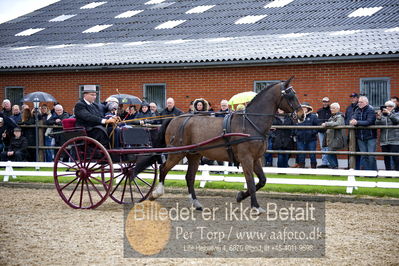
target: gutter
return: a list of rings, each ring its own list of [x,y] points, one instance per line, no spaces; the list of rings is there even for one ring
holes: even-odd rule
[[[63,66],[47,66],[29,67],[7,68],[0,68],[0,74],[13,73],[17,72],[21,73],[26,72],[37,72],[76,71],[85,71],[114,70],[148,70],[171,69],[184,69],[207,68],[238,67],[271,66],[289,65],[318,64],[343,63],[354,63],[377,62],[399,61],[399,53],[394,54],[372,55],[338,56],[324,57],[309,57],[287,58],[259,59],[241,60],[221,60],[205,62],[195,62],[155,63],[126,63],[89,65],[71,66],[67,65]]]

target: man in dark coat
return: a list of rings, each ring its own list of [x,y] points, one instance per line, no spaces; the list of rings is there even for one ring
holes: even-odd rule
[[[220,110],[214,115],[217,117],[224,117],[229,113],[230,113],[229,107],[228,105],[228,101],[224,99],[222,101],[221,99],[220,106]]]
[[[294,133],[294,129],[275,129],[270,137],[272,137],[273,149],[276,150],[294,150],[294,139],[293,141]],[[278,113],[275,117],[274,122],[273,120],[273,125],[285,125],[290,126],[295,124],[292,118],[282,110],[278,108]],[[289,167],[288,162],[290,154],[278,154],[277,167]]]
[[[359,96],[357,93],[352,93],[350,96],[351,100],[351,104],[346,108],[345,115],[345,125],[349,125],[349,122],[352,118],[352,116],[354,112],[358,108],[358,104]]]
[[[97,95],[95,86],[90,85],[86,85],[83,89],[83,98],[75,105],[74,110],[75,115],[76,119],[76,126],[86,127],[87,132],[88,136],[93,138],[100,142],[105,148],[109,148],[109,140],[105,126],[107,124],[112,124],[116,123],[116,118],[113,117],[108,119],[104,118],[103,109],[95,102]]]
[[[376,120],[376,115],[373,107],[369,105],[368,98],[364,96],[360,96],[358,103],[358,107],[352,116],[352,118],[349,123],[350,125],[355,126],[367,126],[374,125]],[[357,142],[360,152],[375,152],[376,150],[377,131],[374,129],[360,129],[356,130],[356,134]],[[360,169],[369,170],[377,170],[377,168],[375,156],[360,156]]]
[[[167,105],[167,107],[159,114],[162,116],[166,115],[171,116],[178,116],[182,114],[183,114],[183,112],[175,106],[175,102],[173,98],[168,98],[166,103]]]
[[[5,151],[1,152],[1,160],[4,161],[12,160],[13,161],[24,161],[26,157],[27,153],[28,142],[26,137],[22,136],[21,128],[17,127],[15,127],[13,131],[14,135],[11,139],[10,144],[6,149]]]
[[[178,116],[182,114],[183,114],[183,112],[175,106],[175,102],[173,98],[168,98],[166,102],[167,107],[160,113],[160,116],[170,116],[171,118],[167,119],[163,118],[161,127],[158,134],[159,135],[158,142],[156,145],[161,147],[165,145],[165,141],[164,137],[166,130],[167,126],[174,116]]]

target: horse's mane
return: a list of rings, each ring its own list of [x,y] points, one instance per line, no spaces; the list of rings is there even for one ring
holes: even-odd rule
[[[246,108],[250,107],[250,106],[256,99],[261,97],[261,95],[262,95],[272,87],[281,82],[275,82],[277,83],[273,83],[269,85],[265,88],[260,91],[247,105]]]

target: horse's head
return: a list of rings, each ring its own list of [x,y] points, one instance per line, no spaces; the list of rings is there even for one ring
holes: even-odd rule
[[[293,75],[291,78],[284,82],[280,83],[280,85],[281,99],[278,107],[288,113],[292,113],[294,119],[298,119],[299,121],[303,121],[305,116],[305,115],[302,108],[300,103],[296,95],[296,93],[292,86],[288,85],[294,77]]]

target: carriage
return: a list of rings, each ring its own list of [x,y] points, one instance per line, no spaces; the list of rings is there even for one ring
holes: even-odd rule
[[[107,149],[95,139],[87,136],[85,128],[67,126],[60,132],[66,140],[57,153],[54,160],[54,180],[56,189],[66,204],[73,208],[80,209],[90,209],[99,207],[108,197],[120,204],[133,204],[146,200],[153,190],[158,178],[158,163],[156,162],[139,174],[133,173],[137,161],[144,157],[159,155],[160,158],[166,154],[193,150],[216,141],[222,138],[231,136],[248,137],[248,134],[237,133],[225,134],[194,145],[168,148],[154,148],[152,144],[159,127],[138,127],[125,128],[121,129],[121,140],[120,148],[114,149]],[[65,125],[70,121],[66,120]]]
[[[122,148],[114,149],[106,149],[97,141],[87,136],[85,130],[73,128],[62,132],[68,140],[62,145],[55,158],[54,165],[54,177],[56,189],[64,201],[73,208],[95,208],[99,206],[109,197],[119,204],[140,202],[148,198],[154,199],[164,194],[164,183],[167,173],[180,161],[186,156],[188,162],[188,169],[185,177],[191,202],[196,209],[203,210],[196,196],[194,186],[195,177],[201,156],[204,156],[212,160],[231,161],[241,164],[247,182],[247,190],[239,192],[236,198],[238,203],[250,196],[251,206],[261,213],[265,211],[259,206],[256,197],[256,192],[266,184],[266,178],[263,172],[260,159],[263,155],[266,148],[266,141],[277,107],[291,114],[299,119],[304,119],[304,113],[293,89],[289,84],[292,78],[273,84],[265,88],[249,103],[244,111],[236,112],[226,118],[191,115],[184,115],[173,118],[162,134],[168,146],[164,148],[154,148],[152,144],[151,131],[156,129],[132,128],[122,130],[121,137]],[[158,165],[154,157],[168,154],[168,158],[159,171],[159,181],[156,185],[158,177]],[[258,176],[259,182],[255,184],[254,173]],[[145,165],[140,161],[152,162]]]

